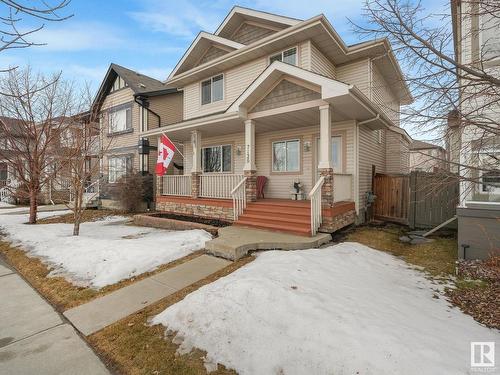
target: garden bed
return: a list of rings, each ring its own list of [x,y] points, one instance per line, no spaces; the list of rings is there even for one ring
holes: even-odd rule
[[[134,225],[136,225],[171,230],[181,230],[202,229],[214,235],[216,235],[219,228],[231,225],[231,223],[227,221],[193,216],[176,214],[165,212],[159,212],[161,213],[144,214],[134,215]]]

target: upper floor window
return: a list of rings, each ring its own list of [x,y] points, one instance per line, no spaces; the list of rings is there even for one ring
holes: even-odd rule
[[[128,87],[128,84],[119,76],[118,75],[114,82],[112,88],[111,86],[110,92],[113,92],[123,88]]]
[[[219,101],[223,99],[223,94],[224,78],[223,74],[221,74],[204,81],[202,81],[201,86],[202,105],[211,103]]]
[[[132,109],[130,105],[112,110],[108,114],[108,120],[109,134],[114,133],[127,131],[132,129],[132,125],[131,116]]]
[[[483,61],[495,60],[500,58],[500,38],[499,34],[500,26],[500,19],[494,15],[493,10],[488,9],[484,8],[481,15],[480,20],[480,31],[481,57]]]
[[[298,48],[294,47],[280,52],[270,57],[270,63],[272,63],[275,61],[279,61],[293,65],[297,65],[297,49]]]

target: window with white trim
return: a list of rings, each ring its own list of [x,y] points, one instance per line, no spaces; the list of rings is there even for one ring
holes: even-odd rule
[[[293,65],[297,65],[297,49],[298,48],[295,47],[285,50],[273,55],[269,57],[270,64],[274,62],[275,61],[280,61],[289,64]]]
[[[208,80],[202,81],[201,86],[201,104],[204,105],[223,100],[224,94],[224,78],[223,74],[219,74],[219,75],[212,77]]]
[[[297,139],[290,140],[278,141],[272,143],[272,166],[273,172],[296,172],[300,171],[300,141]]]
[[[127,131],[132,129],[132,108],[129,104],[129,106],[124,107],[114,110],[110,110],[108,114],[108,125],[110,134],[115,133]]]
[[[108,158],[108,179],[109,183],[115,183],[119,181],[119,179],[127,175],[127,173],[131,170],[132,160],[131,156],[114,156]]]
[[[484,193],[500,194],[500,171],[490,171],[482,174],[481,179],[481,192]]]
[[[500,61],[500,37],[499,33],[500,27],[500,18],[494,16],[493,9],[489,9],[485,6],[480,17],[480,29],[481,59],[485,61],[497,60]]]
[[[202,148],[202,162],[203,172],[208,173],[226,173],[232,171],[232,145],[218,145],[217,146],[205,147]]]

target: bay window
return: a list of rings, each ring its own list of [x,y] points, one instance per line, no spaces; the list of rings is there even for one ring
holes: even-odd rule
[[[272,145],[272,166],[273,172],[296,172],[300,171],[300,141],[296,139],[294,140],[289,140],[273,142]]]
[[[294,47],[280,52],[271,56],[270,59],[270,63],[272,63],[275,61],[280,61],[289,64],[293,65],[297,65],[297,49],[298,48]]]
[[[224,79],[223,74],[220,74],[202,82],[201,87],[202,105],[203,105],[223,100],[223,93]]]
[[[231,145],[220,145],[216,146],[206,147],[202,148],[202,162],[203,172],[207,173],[228,172],[232,172],[232,149]]]

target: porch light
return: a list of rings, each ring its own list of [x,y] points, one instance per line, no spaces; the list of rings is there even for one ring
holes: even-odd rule
[[[236,153],[239,157],[240,156],[242,152],[241,147],[242,146],[237,146],[236,149]]]
[[[305,152],[309,152],[311,148],[311,142],[309,141],[305,141],[304,144],[304,150]]]

